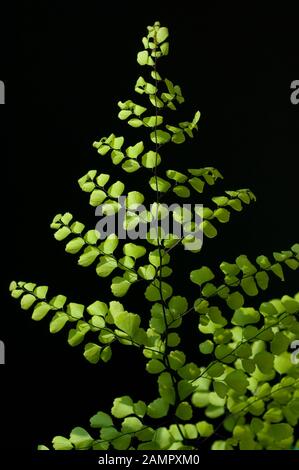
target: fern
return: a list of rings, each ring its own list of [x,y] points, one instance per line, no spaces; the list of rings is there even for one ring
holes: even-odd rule
[[[272,277],[277,277],[283,281],[286,269],[296,270],[299,265],[299,245],[295,244],[289,250],[273,253],[273,260],[261,254],[252,262],[243,254],[234,260],[222,261],[218,272],[200,263],[203,236],[214,239],[222,223],[229,223],[230,217],[255,201],[255,195],[248,189],[227,190],[224,194],[212,197],[204,207],[197,205],[194,213],[186,206],[176,205],[172,211],[172,219],[180,228],[181,237],[176,232],[168,234],[163,225],[170,213],[163,201],[190,203],[223,178],[220,171],[212,167],[186,169],[183,173],[172,167],[165,172],[158,171],[164,159],[163,150],[169,144],[179,145],[194,137],[200,117],[198,110],[189,121],[179,122],[168,118],[184,100],[180,87],[160,75],[157,64],[169,53],[168,30],[156,22],[142,39],[143,49],[137,56],[137,61],[146,71],[146,78],[139,76],[134,91],[146,98],[142,105],[130,100],[119,102],[119,119],[146,133],[148,139],[126,142],[124,137],[111,134],[92,143],[104,164],[109,160],[127,174],[126,185],[110,174],[91,169],[79,179],[79,187],[88,195],[90,204],[101,218],[95,229],[88,229],[70,213],[58,214],[51,223],[56,240],[66,243],[65,252],[76,256],[81,267],[93,266],[99,278],[111,278],[111,299],[109,303],[97,298],[85,306],[61,294],[48,296],[48,287],[24,282],[11,282],[10,289],[12,297],[20,300],[22,310],[33,310],[32,319],[38,321],[50,317],[50,333],[68,330],[68,343],[72,346],[81,345],[85,358],[92,364],[110,361],[114,343],[136,348],[144,355],[146,371],[157,381],[157,398],[151,402],[135,401],[128,395],[115,398],[109,411],[99,411],[90,420],[90,431],[77,426],[68,437],[55,436],[52,443],[55,450],[111,449],[165,450],[198,449],[207,439],[211,449],[287,449],[295,444],[294,429],[299,419],[299,367],[291,361],[290,345],[299,335],[299,294],[262,302],[259,307],[250,306],[250,299],[267,290]],[[185,248],[196,254],[198,266],[188,274],[194,286],[194,298],[187,298],[177,292],[175,256],[176,250]],[[179,348],[181,340],[181,327],[187,315],[198,320],[198,341],[201,364],[189,361],[185,352]],[[131,312],[119,300],[129,292],[133,294],[136,283],[142,285],[149,310]],[[152,192],[154,202],[148,210],[144,205],[146,196],[133,188],[137,173]],[[106,236],[103,222],[126,209],[120,226]],[[144,236],[128,242],[119,232],[137,231],[142,225]],[[49,449],[42,445],[39,450]]]

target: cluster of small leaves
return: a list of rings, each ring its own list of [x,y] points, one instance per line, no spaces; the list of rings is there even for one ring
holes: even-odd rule
[[[109,361],[112,353],[111,344],[116,341],[126,345],[132,345],[140,347],[148,342],[147,336],[144,330],[139,327],[141,320],[139,315],[126,311],[121,303],[116,301],[111,301],[108,306],[105,302],[97,300],[86,307],[81,304],[73,302],[67,303],[67,297],[60,294],[47,301],[47,296],[48,286],[38,286],[32,283],[19,282],[17,283],[13,281],[10,286],[11,297],[20,299],[21,308],[24,310],[33,309],[32,318],[35,321],[40,321],[51,314],[51,318],[49,326],[50,332],[54,334],[59,332],[66,326],[70,326],[68,334],[68,344],[71,346],[77,346],[85,342],[84,351],[84,356],[90,362],[95,364],[101,360],[105,362]]]
[[[143,424],[147,416],[157,418],[165,414],[165,405],[162,399],[158,399],[148,405],[142,401],[135,402],[128,396],[122,396],[114,400],[110,415],[101,411],[90,419],[90,426],[97,435],[95,438],[85,429],[80,427],[73,428],[68,439],[62,436],[56,436],[53,440],[53,448],[56,450],[86,450],[90,449],[95,450],[106,450],[110,449],[121,450],[180,450],[191,449],[194,447],[183,444],[184,439],[193,440],[210,436],[213,432],[213,426],[205,421],[200,421],[195,424],[173,424],[169,426],[162,426],[154,429],[152,426]],[[38,447],[41,450],[49,450],[43,445]],[[181,406],[181,413],[184,413],[183,406]]]
[[[113,342],[140,348],[146,361],[145,368],[157,380],[157,398],[149,403],[126,396],[116,397],[109,413],[101,411],[91,418],[89,431],[80,427],[73,428],[69,437],[55,436],[52,442],[54,450],[100,450],[117,449],[161,450],[198,449],[208,438],[212,449],[287,449],[295,444],[294,429],[299,419],[299,367],[291,361],[290,345],[299,335],[299,294],[262,302],[258,309],[245,304],[249,299],[267,290],[271,273],[284,281],[284,266],[294,270],[299,267],[299,245],[295,243],[290,250],[273,253],[274,262],[263,255],[257,257],[254,263],[245,255],[238,256],[234,263],[222,262],[220,266],[221,273],[214,273],[208,266],[200,266],[190,273],[190,281],[196,285],[194,302],[176,293],[170,280],[175,271],[170,252],[178,245],[192,241],[198,231],[210,239],[218,235],[214,222],[227,223],[233,210],[238,212],[256,199],[250,189],[239,189],[211,198],[214,208],[205,207],[196,214],[202,218],[196,223],[191,210],[178,206],[173,209],[172,218],[185,229],[181,238],[174,234],[165,235],[162,227],[149,231],[142,243],[123,242],[115,232],[106,237],[97,229],[88,230],[68,212],[55,216],[51,224],[56,241],[66,241],[66,252],[77,256],[80,267],[94,266],[99,278],[111,278],[111,302],[96,300],[87,306],[67,300],[63,294],[47,299],[48,287],[24,282],[11,282],[10,289],[12,297],[20,300],[22,310],[33,309],[32,319],[38,321],[50,315],[50,333],[56,333],[69,327],[68,342],[71,346],[84,345],[84,356],[92,364],[111,359]],[[161,202],[162,196],[187,201],[192,196],[197,197],[223,177],[216,168],[210,167],[187,169],[186,174],[171,168],[162,175],[158,174],[158,167],[162,161],[161,149],[168,143],[180,144],[193,137],[200,118],[198,110],[191,120],[172,124],[166,124],[164,110],[175,111],[184,100],[180,87],[158,73],[157,62],[169,52],[168,30],[156,22],[142,39],[143,49],[137,54],[137,62],[148,71],[149,78],[139,77],[134,91],[145,98],[146,106],[131,100],[119,101],[119,119],[134,128],[143,127],[148,133],[148,141],[138,141],[128,146],[123,136],[112,134],[92,143],[101,156],[110,155],[112,162],[128,174],[143,170],[148,185],[156,193],[156,201],[149,210],[143,207],[145,196],[120,180],[112,180],[111,175],[92,169],[78,180],[80,188],[89,195],[89,205],[100,208],[102,216],[116,215],[121,209],[120,198],[125,196],[125,218],[122,227],[127,230],[156,219],[160,221],[169,216],[169,211]],[[191,363],[181,348],[180,328],[187,314],[198,320],[199,347]],[[138,281],[144,285],[144,295],[150,310],[141,314],[129,312],[117,299],[126,295]],[[202,366],[202,357],[209,358],[208,366]],[[216,277],[222,277],[216,285]],[[39,450],[49,449],[42,445]]]
[[[268,273],[271,273],[282,281],[285,280],[283,268],[283,264],[292,270],[298,269],[299,265],[299,244],[294,244],[290,250],[273,253],[274,263],[270,261],[268,257],[261,255],[256,258],[256,264],[253,264],[246,255],[241,255],[236,258],[235,263],[221,262],[220,268],[224,275],[224,282],[218,286],[211,282],[216,276],[208,267],[204,266],[191,272],[190,277],[191,281],[201,287],[201,296],[207,298],[216,295],[225,300],[228,307],[235,310],[243,306],[245,301],[243,293],[250,297],[256,296],[262,291],[266,291],[269,285],[270,278]]]
[[[100,412],[90,420],[91,428],[100,428],[100,435],[93,437],[83,428],[75,428],[68,439],[57,435],[53,440],[54,449],[69,450],[73,448],[103,450],[111,448],[122,450],[126,449],[157,450],[192,449],[200,447],[202,441],[212,436],[215,430],[214,420],[221,417],[221,428],[233,435],[225,440],[214,440],[211,448],[217,450],[238,448],[242,450],[287,449],[294,443],[294,428],[299,422],[299,371],[297,366],[291,363],[288,348],[290,341],[299,334],[299,323],[295,316],[299,314],[299,293],[293,298],[287,296],[261,305],[260,312],[266,323],[260,328],[253,326],[257,318],[241,318],[237,325],[225,329],[218,323],[220,314],[211,306],[208,313],[214,326],[213,341],[208,340],[200,345],[201,354],[211,354],[216,344],[215,357],[207,367],[200,367],[196,364],[186,362],[186,356],[181,350],[173,349],[167,356],[166,362],[160,350],[146,349],[144,355],[150,359],[146,367],[149,373],[158,375],[158,385],[159,397],[147,405],[143,400],[136,403],[127,395],[114,400],[110,415]],[[186,299],[182,297],[172,298],[168,305],[167,318],[173,328],[180,326],[182,318],[188,307]],[[162,334],[166,331],[161,314],[161,305],[154,304],[151,323],[152,333]],[[175,349],[180,340],[179,334],[167,331],[167,345]],[[193,419],[196,408],[202,409],[204,416],[200,422]],[[160,426],[153,428],[147,417],[159,420]]]

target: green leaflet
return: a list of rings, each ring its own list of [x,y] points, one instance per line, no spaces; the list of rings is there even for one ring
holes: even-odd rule
[[[193,414],[191,405],[187,402],[181,402],[178,406],[175,413],[178,418],[184,421],[187,421],[191,419]]]
[[[241,286],[245,293],[250,296],[254,296],[258,294],[258,290],[254,279],[253,276],[248,276],[250,277],[246,277],[241,280]]]
[[[135,314],[129,313],[124,311],[122,312],[117,312],[117,314],[116,315],[112,315],[114,320],[115,325],[121,330],[125,332],[128,336],[133,338],[139,327],[141,321],[139,316]]]
[[[259,369],[262,373],[266,374],[272,371],[273,369],[274,360],[274,356],[270,353],[266,351],[260,351],[254,356],[254,360]]]
[[[137,259],[145,255],[146,251],[145,247],[132,243],[128,243],[124,245],[123,250],[124,254],[132,257],[136,259]]]
[[[147,408],[147,414],[152,418],[157,418],[155,419],[161,418],[167,415],[169,407],[169,404],[162,398],[158,398],[149,404]]]
[[[191,281],[199,285],[203,285],[202,284],[211,280],[215,277],[211,270],[207,267],[206,268],[205,266],[201,268],[193,271],[191,272],[190,277]]]
[[[226,384],[229,386],[239,394],[244,394],[246,390],[248,385],[248,381],[245,373],[240,370],[236,370],[230,373],[229,373],[225,379]]]
[[[162,265],[168,264],[170,260],[170,256],[163,250],[162,250],[157,249],[151,252],[150,251],[148,258],[151,264],[157,267],[159,267]]]
[[[132,191],[128,193],[126,199],[126,207],[129,208],[136,208],[141,204],[144,202],[144,198],[143,194],[137,191]]]
[[[26,294],[22,297],[21,302],[21,308],[25,310],[28,310],[34,303],[36,299],[34,295],[30,294]],[[39,307],[43,307],[43,303],[39,305],[41,306]]]
[[[104,242],[102,242],[99,248],[101,251],[102,252],[107,255],[113,254],[113,253],[117,247],[119,242],[116,234],[112,234],[108,236]]]
[[[144,149],[144,145],[142,141],[137,143],[133,146],[131,146],[126,149],[126,153],[129,158],[136,158],[142,153]]]
[[[187,180],[187,176],[175,170],[167,170],[166,175],[167,173],[168,178],[172,179],[178,183],[183,183]]]
[[[49,305],[45,302],[41,302],[37,304],[36,305],[32,315],[32,319],[36,321],[39,321],[43,319],[51,309],[51,306]],[[24,303],[26,307],[25,309],[30,308],[33,303],[33,301],[31,305],[32,297],[30,303],[28,300],[28,295],[26,295],[22,298],[21,305],[21,306],[24,310]]]
[[[148,62],[149,56],[147,51],[142,51],[138,53],[137,57],[137,61],[139,64],[140,65],[144,65],[148,64]]]
[[[173,187],[173,192],[180,197],[184,198],[188,198],[190,196],[190,192],[188,188],[185,186],[181,185],[177,185],[174,189]]]
[[[54,235],[55,239],[59,241],[61,241],[65,239],[71,232],[70,228],[64,226],[64,227],[59,228],[55,234]]]
[[[184,297],[179,296],[175,296],[170,299],[170,300],[168,304],[168,307],[171,314],[174,318],[176,318],[186,312],[188,308],[188,303],[186,298]]]
[[[161,372],[165,369],[165,365],[160,361],[156,359],[152,359],[147,363],[146,368],[146,369],[149,373],[153,374],[157,374]]]
[[[128,291],[130,287],[130,282],[123,277],[117,276],[112,279],[111,290],[114,296],[117,297],[123,297]]]
[[[99,262],[96,267],[96,273],[101,277],[106,277],[110,275],[114,270],[117,266],[117,260],[112,257],[108,255],[109,256],[101,256]]]
[[[80,427],[75,427],[72,431],[70,435],[70,442],[74,445],[77,450],[86,449],[88,449],[91,445],[93,443],[93,439],[88,432],[84,429]]]
[[[149,181],[149,184],[151,188],[155,191],[163,192],[167,192],[171,186],[167,181],[160,177],[154,178],[156,177],[152,177]]]
[[[222,375],[224,371],[224,369],[223,365],[218,362],[214,363],[216,364],[212,364],[208,371],[208,375],[213,378],[218,377]]]
[[[170,404],[174,405],[175,403],[175,391],[171,375],[169,372],[162,372],[159,376],[158,380],[158,384],[159,392],[164,401]]]
[[[169,34],[168,29],[166,27],[162,27],[158,29],[156,37],[157,42],[160,43],[166,40]]]
[[[168,361],[171,369],[175,370],[179,369],[184,366],[186,358],[185,354],[182,351],[174,350],[168,355]]]
[[[125,188],[125,186],[121,181],[117,181],[117,182],[111,185],[108,190],[108,194],[110,197],[117,198],[122,194]]]
[[[200,352],[203,354],[210,354],[212,353],[214,349],[214,345],[212,341],[211,340],[207,340],[205,341],[199,345]]]
[[[153,151],[149,151],[142,156],[142,165],[147,168],[151,169],[157,167],[161,162],[161,157],[159,154],[159,153]]]
[[[148,127],[154,128],[162,124],[163,122],[163,117],[161,116],[152,116],[148,117],[145,117],[143,120],[144,125]]]
[[[291,436],[293,432],[293,430],[290,425],[282,423],[280,424],[273,424],[270,426],[269,433],[270,437],[274,440],[279,441],[287,438]]]
[[[246,308],[238,308],[235,312],[232,319],[232,323],[236,325],[245,326],[245,325],[258,322],[260,318],[260,313],[253,308],[249,307]]]
[[[171,135],[167,132],[162,130],[156,130],[158,131],[151,132],[150,137],[151,141],[156,144],[162,145],[167,143],[171,139]]]
[[[200,226],[200,227],[203,231],[205,236],[208,238],[214,238],[217,234],[218,233],[217,230],[212,223],[207,220],[204,220]]]
[[[146,288],[145,295],[146,299],[150,301],[151,302],[158,301],[163,299],[164,301],[172,295],[173,290],[171,286],[167,283],[163,281],[161,283],[161,287],[159,287],[159,283],[158,281],[154,281]]]
[[[244,302],[244,298],[242,294],[238,292],[235,292],[231,294],[226,298],[227,305],[233,310],[236,310],[243,306]]]
[[[194,178],[190,178],[188,182],[192,187],[194,189],[198,192],[201,193],[203,192],[204,184],[204,183],[201,179],[197,177],[192,177]]]
[[[84,356],[90,363],[95,364],[100,360],[101,347],[99,345],[92,343],[88,343],[85,345]]]
[[[84,238],[84,242],[88,244],[89,245],[96,245],[97,241],[99,240],[100,236],[99,232],[96,230],[87,230],[89,231],[85,233]]]
[[[90,424],[92,428],[97,428],[108,427],[113,426],[113,421],[111,417],[106,413],[102,412],[98,412],[97,414],[93,416],[90,420]]]
[[[196,424],[196,427],[200,436],[203,437],[208,437],[212,435],[214,431],[213,425],[205,421],[201,421]]]
[[[108,310],[108,305],[103,302],[99,301],[95,301],[94,303],[88,306],[86,310],[90,315],[103,316],[103,317],[107,314]]]
[[[133,173],[139,169],[140,168],[140,164],[135,160],[129,159],[131,160],[126,160],[122,165],[122,169],[128,173]]]
[[[69,316],[64,312],[57,312],[52,319],[50,323],[50,332],[54,334],[55,333],[59,332],[65,325],[68,321],[69,320]]]
[[[96,259],[99,256],[100,252],[98,248],[90,246],[88,246],[80,257],[78,261],[78,264],[83,267],[86,267],[92,264]]]
[[[270,349],[271,347],[271,352],[276,355],[278,355],[288,350],[288,349],[290,342],[289,338],[282,332],[277,332],[271,342]]]
[[[150,265],[143,265],[145,266],[140,266],[138,269],[138,274],[144,279],[149,280],[153,280],[156,274],[156,270],[154,266]]]
[[[84,238],[78,237],[74,238],[74,239],[67,243],[66,248],[65,247],[66,252],[73,254],[75,254],[81,250],[81,249],[85,244]]]
[[[73,449],[73,446],[71,442],[67,439],[62,436],[57,436],[53,438],[52,442],[54,450],[69,450]]]

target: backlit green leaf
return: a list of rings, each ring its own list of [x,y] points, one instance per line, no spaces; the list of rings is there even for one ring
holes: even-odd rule
[[[125,255],[133,257],[135,259],[137,259],[145,255],[146,251],[145,247],[140,245],[137,245],[132,243],[128,243],[124,245],[123,250],[123,251]]]
[[[247,295],[252,296],[258,295],[258,290],[253,276],[248,276],[250,277],[244,277],[241,281],[241,286],[244,291]]]
[[[160,361],[156,359],[152,359],[147,363],[146,368],[147,371],[152,374],[157,374],[161,372],[165,369],[165,365]]]
[[[113,422],[110,416],[106,413],[102,412],[98,412],[97,414],[93,416],[90,420],[90,426],[93,428],[101,428],[106,427],[113,426]]]
[[[27,310],[33,305],[36,300],[36,298],[34,295],[30,294],[26,294],[22,297],[21,302],[21,308],[25,310]]]
[[[156,144],[162,145],[166,143],[171,139],[171,135],[168,132],[160,130],[156,130],[156,131],[151,132],[150,137],[151,141]]]
[[[116,398],[113,402],[113,406],[111,410],[112,415],[117,418],[123,418],[132,414],[134,414],[133,402],[131,398],[128,396],[121,396],[123,397]]]
[[[138,170],[140,167],[139,163],[135,160],[131,159],[127,159],[122,165],[123,170],[124,170],[128,173],[132,173]]]
[[[149,181],[150,187],[155,191],[164,192],[168,191],[171,186],[169,182],[160,177],[152,177]]]
[[[80,427],[76,427],[71,431],[70,438],[70,442],[74,445],[77,450],[87,449],[92,445],[93,441],[93,439],[86,430]]]
[[[208,267],[204,266],[202,268],[195,270],[190,273],[190,278],[192,282],[201,286],[203,284],[211,280],[215,277],[211,270]]]
[[[62,436],[57,436],[52,439],[53,448],[56,450],[69,450],[73,449],[73,446],[71,442],[67,439]]]
[[[105,192],[104,191],[99,189],[95,189],[91,194],[90,199],[89,201],[91,206],[95,207],[101,204],[105,200],[107,196]]]
[[[59,332],[65,325],[69,319],[68,315],[64,312],[57,312],[52,319],[50,323],[50,332],[54,334],[55,333]]]
[[[161,43],[166,40],[169,34],[168,29],[165,27],[160,27],[156,35],[156,39],[158,43]]]
[[[36,321],[39,321],[43,319],[51,309],[51,306],[45,302],[39,302],[35,307],[32,314],[32,319]],[[26,296],[25,296],[21,299],[23,300]],[[21,305],[22,309],[23,307],[22,306],[22,302]],[[29,294],[27,295],[32,295],[30,294]]]
[[[162,398],[158,398],[150,403],[147,408],[147,414],[152,418],[161,418],[167,415],[169,407],[169,404]]]
[[[234,370],[233,372],[229,373],[225,379],[225,381],[229,387],[230,387],[238,393],[240,394],[244,394],[246,390],[248,385],[248,381],[246,375],[243,371],[239,370]]]
[[[190,404],[187,402],[181,402],[178,406],[175,413],[178,418],[182,420],[187,421],[191,419],[193,414],[192,408]]]
[[[280,423],[278,424],[272,424],[270,427],[269,431],[269,435],[273,440],[277,442],[288,438],[293,435],[293,431],[292,427],[288,424],[284,423]]]
[[[236,310],[234,314],[232,319],[232,323],[235,325],[244,326],[249,324],[256,323],[260,320],[260,315],[258,311],[251,307],[241,307]]]
[[[243,306],[244,302],[244,297],[239,292],[235,292],[233,293],[228,295],[228,296],[226,299],[227,305],[233,310],[234,310],[238,309]]]
[[[121,181],[117,181],[117,182],[111,185],[108,190],[108,193],[110,197],[117,198],[123,193],[125,186]]]
[[[80,251],[80,250],[85,244],[85,243],[84,239],[80,237],[77,237],[68,242],[65,248],[65,251],[72,254],[75,254]]]
[[[143,141],[141,141],[132,146],[128,147],[126,151],[127,156],[130,158],[137,158],[143,151],[144,150],[144,146]]]
[[[271,372],[273,368],[273,366],[274,356],[270,353],[266,351],[262,351],[257,353],[254,357],[254,359],[258,367],[262,373],[267,374]]]
[[[100,360],[100,356],[101,348],[99,345],[92,343],[87,343],[85,346],[84,352],[84,356],[90,363],[95,364]]]
[[[142,156],[142,164],[144,167],[152,169],[159,165],[161,162],[161,158],[159,154],[153,151],[149,151]]]
[[[119,297],[121,297],[125,295],[129,289],[131,284],[128,280],[124,279],[123,277],[117,276],[112,279],[111,290],[114,296]]]
[[[107,255],[108,256],[101,256],[100,258],[100,262],[97,264],[96,269],[96,273],[101,277],[106,277],[110,275],[117,266],[117,260],[112,257]]]

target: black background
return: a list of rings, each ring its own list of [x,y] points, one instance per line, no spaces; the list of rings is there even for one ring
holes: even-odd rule
[[[56,213],[69,210],[80,220],[94,222],[93,211],[75,181],[91,168],[103,168],[101,159],[91,145],[94,140],[113,132],[119,135],[127,132],[126,126],[117,120],[117,101],[134,98],[134,81],[143,72],[135,61],[146,26],[157,20],[170,28],[171,50],[164,67],[167,76],[182,87],[186,102],[183,108],[184,120],[198,109],[202,112],[198,136],[190,143],[176,147],[167,154],[169,168],[184,168],[187,160],[196,166],[214,166],[224,173],[225,183],[217,190],[250,187],[257,195],[257,203],[240,214],[234,213],[230,224],[222,226],[217,240],[205,241],[204,260],[214,266],[224,260],[231,261],[242,252],[254,256],[287,249],[298,240],[298,191],[299,107],[290,103],[290,83],[298,77],[298,17],[292,9],[273,7],[264,11],[256,5],[226,8],[200,2],[177,5],[165,3],[152,7],[150,3],[84,1],[27,1],[13,4],[8,12],[2,12],[0,79],[6,83],[6,105],[1,107],[2,275],[1,338],[6,344],[6,365],[0,368],[1,394],[1,448],[31,450],[39,443],[49,443],[55,434],[65,435],[76,425],[87,426],[89,417],[101,409],[109,407],[114,396],[129,394],[139,399],[156,398],[151,377],[144,373],[144,360],[124,348],[116,348],[112,362],[92,367],[83,357],[81,348],[68,347],[64,331],[55,337],[48,333],[48,322],[35,323],[6,292],[11,279],[31,281],[51,286],[53,294],[64,293],[73,301],[85,303],[109,297],[106,286],[95,276],[92,268],[86,270],[76,266],[75,257],[65,254],[63,245],[54,240],[49,223]],[[267,297],[298,292],[298,277],[290,272],[286,286],[274,281]],[[186,268],[188,273],[194,264],[193,256],[187,255],[177,262],[178,269]],[[190,287],[181,283],[174,288],[177,294],[190,293]],[[131,309],[137,311],[140,297],[130,297]],[[132,189],[139,184],[139,172],[131,178]],[[197,254],[195,264],[198,268],[203,260]],[[117,169],[108,165],[108,169],[118,177]],[[129,138],[135,139],[136,131],[129,130]],[[190,331],[191,340],[197,336]]]

